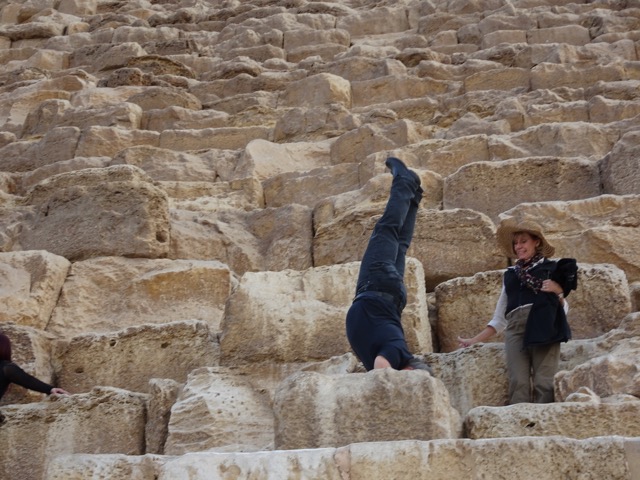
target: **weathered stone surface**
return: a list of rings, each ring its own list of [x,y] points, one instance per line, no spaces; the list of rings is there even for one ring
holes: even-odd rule
[[[275,362],[300,362],[325,359],[351,351],[344,331],[344,320],[354,294],[359,264],[354,262],[349,264],[314,268],[303,271],[262,272],[246,273],[229,299],[222,327],[221,346],[223,364],[241,364],[269,360]],[[408,302],[402,316],[408,345],[413,351],[432,352],[431,335],[423,286],[421,265],[414,260],[409,260],[405,276],[408,295]]]
[[[68,277],[62,288],[46,330],[63,338],[91,332],[107,332],[142,324],[158,324],[188,320],[199,320],[205,322],[214,332],[218,329],[223,316],[225,303],[235,282],[228,267],[216,261],[149,259],[130,259],[119,257],[102,257],[93,259],[75,262],[71,267]],[[68,320],[74,318],[73,324]]]
[[[637,438],[605,437],[590,439],[517,437],[475,441],[466,439],[422,441],[412,440],[389,442],[358,443],[342,447],[266,452],[236,453],[200,452],[176,457],[105,455],[64,455],[51,460],[45,480],[60,480],[64,479],[91,480],[97,475],[107,476],[114,480],[186,480],[196,478],[208,478],[215,472],[236,472],[240,476],[273,479],[291,476],[313,477],[319,475],[328,480],[341,480],[346,474],[355,479],[414,478],[422,480],[446,480],[455,476],[463,478],[472,474],[494,479],[506,474],[515,476],[526,470],[533,469],[540,480],[555,480],[561,476],[574,480],[585,470],[600,478],[610,478],[614,480],[634,480],[638,472],[637,452],[640,447]]]
[[[192,372],[171,411],[165,454],[172,455],[180,455],[195,451],[254,451],[273,449],[274,415],[267,396],[255,390],[247,378],[222,369],[202,368]]]
[[[171,211],[171,247],[170,258],[178,258],[217,260],[228,265],[233,272],[240,274],[249,271],[266,271],[290,269],[302,270],[312,266],[311,244],[312,238],[312,228],[311,211],[308,207],[293,204],[280,208],[267,208],[263,210],[242,211],[224,210],[212,213],[207,212]]]
[[[64,258],[45,251],[27,251],[25,252],[12,252],[0,253],[0,322],[12,322],[22,326],[32,327],[41,330],[45,329],[56,303],[71,263]]]
[[[4,419],[0,433],[0,447],[5,453],[0,461],[0,472],[3,478],[10,478],[20,480],[43,478],[47,463],[57,455],[77,453],[120,453],[130,455],[140,455],[144,453],[144,425],[146,396],[112,388],[97,388],[88,393],[64,397],[57,397],[55,401],[3,407],[2,412]],[[13,448],[17,446],[33,445],[34,439],[39,439],[36,446],[29,448]]]
[[[580,262],[613,264],[624,271],[629,282],[640,280],[640,252],[636,247],[640,239],[640,216],[640,195],[617,196],[613,195],[602,195],[595,198],[563,202],[549,202],[521,204],[501,214],[500,219],[512,218],[518,220],[530,219],[544,224],[545,236],[556,248],[556,257],[575,257]]]
[[[182,388],[182,384],[170,379],[151,379],[149,382],[149,400],[147,406],[147,419],[145,427],[145,453],[159,454],[163,454],[168,433],[168,426],[172,407],[175,403]]]
[[[478,162],[463,166],[456,172],[445,179],[443,199],[445,209],[458,208],[468,208],[477,210],[489,216],[495,221],[500,213],[521,203],[554,200],[573,200],[600,196],[600,172],[596,163],[581,159],[536,158],[521,159],[498,162]]]
[[[0,331],[9,337],[12,344],[12,360],[26,372],[47,383],[52,384],[55,375],[51,362],[51,353],[53,337],[40,330],[11,323],[1,322]],[[45,398],[42,393],[31,391],[17,385],[11,385],[0,401],[0,405],[19,403],[37,402]]]
[[[167,198],[165,193],[151,183],[151,179],[138,168],[130,166],[115,166],[103,169],[89,169],[57,175],[37,184],[27,198],[27,202],[37,209],[29,226],[23,230],[20,236],[20,244],[24,250],[36,250],[43,249],[72,260],[77,260],[106,255],[122,256],[163,257],[168,253],[170,240]]]
[[[266,140],[270,138],[271,131],[271,127],[255,126],[248,127],[237,127],[205,128],[198,130],[167,130],[162,132],[158,146],[161,148],[171,149],[179,151],[211,149],[239,149],[243,148],[251,141],[255,139],[262,139]]]
[[[629,132],[622,137],[614,146],[610,153],[604,160],[602,170],[602,178],[604,189],[604,193],[620,195],[636,194],[640,194],[640,171],[638,159],[639,148],[637,143],[640,136],[640,132]]]
[[[150,392],[149,379],[154,378],[167,378],[183,383],[190,372],[199,367],[218,364],[219,348],[215,335],[204,322],[194,320],[155,325],[141,325],[110,333],[80,335],[59,343],[56,349],[54,364],[60,384],[67,390],[74,393],[88,391],[95,386],[111,386],[139,392]]]
[[[468,412],[465,422],[466,431],[470,439],[531,436],[560,436],[574,438],[585,438],[615,435],[625,437],[638,437],[640,432],[640,399],[630,402],[616,403],[571,402],[548,404],[518,404],[505,407],[478,407]]]
[[[34,170],[21,174],[18,180],[18,184],[16,190],[18,195],[27,195],[30,190],[36,185],[42,181],[52,176],[64,173],[91,168],[104,168],[111,165],[111,157],[75,157],[70,159],[43,166]]]
[[[441,438],[457,438],[461,432],[460,414],[449,404],[449,395],[442,382],[423,371],[395,371],[390,368],[366,373],[329,376],[315,373],[304,372],[291,376],[283,382],[276,393],[274,409],[276,419],[275,444],[278,449],[318,448],[370,441],[390,441],[407,438],[422,440]],[[408,404],[423,414],[416,416],[405,414]]]
[[[77,155],[82,156],[77,149],[80,131],[77,127],[60,127],[51,129],[39,140],[27,140],[10,143],[0,149],[0,170],[11,172],[27,172],[56,162],[70,159]]]
[[[501,291],[504,271],[481,272],[466,278],[460,277],[441,283],[436,287],[437,331],[441,351],[448,352],[458,348],[457,336],[470,337],[481,331],[492,318]],[[568,296],[567,300],[570,306],[568,317],[573,339],[594,338],[618,326],[623,318],[631,311],[630,294],[628,284],[624,272],[612,265],[595,265],[578,263],[578,288]],[[502,340],[502,336],[498,336],[495,340]]]
[[[280,98],[280,102],[285,106],[321,106],[336,103],[341,104],[348,108],[351,108],[351,86],[349,81],[341,77],[330,74],[323,73],[291,83]]]

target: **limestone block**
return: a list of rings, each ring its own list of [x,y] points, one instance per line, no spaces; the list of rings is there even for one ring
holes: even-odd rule
[[[564,25],[556,27],[532,29],[527,32],[527,40],[529,44],[544,43],[557,43],[581,46],[590,43],[591,39],[588,28],[580,25]]]
[[[191,181],[214,182],[219,173],[226,176],[224,171],[231,168],[229,164],[236,160],[236,155],[224,151],[214,152],[210,155],[195,154],[177,151],[146,145],[141,145],[122,149],[113,159],[113,165],[123,164],[135,166],[145,171],[154,181]]]
[[[604,160],[602,166],[602,173],[604,188],[604,193],[619,195],[634,194],[640,194],[640,170],[638,167],[638,155],[640,151],[638,144],[640,137],[640,133],[632,131],[623,135],[621,139],[616,143],[608,156]]]
[[[352,103],[351,94],[351,85],[349,81],[341,77],[331,74],[325,73],[321,73],[290,83],[281,96],[279,104],[284,107],[287,106],[293,107],[308,106],[324,106],[336,103],[344,106],[349,109]]]
[[[337,138],[342,134],[361,126],[362,122],[358,116],[354,115],[342,105],[334,104],[327,107],[301,108],[293,108],[288,110],[277,119],[273,133],[273,141],[280,143],[290,140],[299,142],[303,140],[320,142],[324,140]]]
[[[0,322],[10,322],[42,330],[46,327],[61,290],[71,263],[65,258],[44,251],[28,251],[24,252],[0,252]]]
[[[0,476],[20,480],[43,478],[47,463],[58,455],[76,453],[121,453],[129,455],[140,455],[144,453],[144,429],[146,396],[112,388],[102,388],[84,394],[58,398],[54,401],[2,407],[4,419],[0,433],[0,447],[4,453],[0,461]]]
[[[361,51],[364,47],[359,48],[353,47],[344,53],[336,55],[334,60],[318,67],[321,71],[342,77],[352,82],[352,88],[354,83],[386,77],[390,79],[407,78],[407,69],[400,60],[401,58],[392,60],[388,58],[391,55],[399,55],[397,49],[386,46],[376,47],[368,47],[372,50]],[[380,89],[386,92],[390,92],[390,89],[384,89],[383,82],[374,82]],[[367,84],[362,84],[360,91],[364,93]],[[420,54],[425,54],[423,50]]]
[[[201,110],[202,106],[199,100],[193,95],[177,87],[148,87],[142,92],[131,96],[127,101],[139,105],[145,111],[157,109],[162,109],[170,107],[179,107],[194,110]]]
[[[179,151],[211,149],[242,149],[251,141],[257,139],[269,140],[272,128],[259,126],[251,126],[249,127],[237,127],[207,128],[195,130],[166,130],[160,133],[160,138],[159,147]]]
[[[24,250],[46,250],[72,260],[80,260],[97,256],[112,255],[116,256],[163,257],[169,252],[169,224],[167,198],[163,191],[152,184],[149,177],[136,167],[126,166],[114,166],[103,169],[88,169],[57,175],[38,184],[30,193],[26,200],[28,204],[34,206],[36,210],[32,223],[21,232],[20,241]]]
[[[410,29],[406,12],[405,7],[401,5],[397,7],[378,7],[366,10],[360,10],[353,15],[341,16],[337,18],[336,27],[347,31],[353,37],[358,37],[366,35],[378,35],[387,33],[402,32]]]
[[[498,45],[504,43],[512,44],[525,43],[527,42],[527,35],[525,30],[493,30],[482,36],[481,47],[484,50]]]
[[[628,282],[640,280],[640,255],[636,246],[640,240],[640,234],[638,212],[640,208],[640,195],[617,196],[613,195],[602,195],[595,198],[562,202],[544,202],[532,204],[521,204],[501,214],[500,219],[513,218],[519,220],[530,219],[544,224],[545,236],[556,249],[556,256],[576,258],[580,262],[613,264],[625,272]]]
[[[415,159],[414,165],[418,168],[430,170],[446,177],[452,174],[464,165],[475,162],[491,160],[488,141],[489,137],[479,134],[446,140],[440,139],[430,139],[417,143],[408,145],[400,149],[400,158]]]
[[[248,143],[242,155],[238,169],[255,176],[262,181],[272,177],[291,172],[303,172],[331,165],[330,154],[331,142],[301,142],[280,144],[258,139]]]
[[[171,129],[184,130],[189,129],[212,128],[221,128],[228,125],[230,116],[226,112],[222,112],[214,110],[207,110],[195,111],[191,109],[178,106],[170,106],[166,108],[145,111],[142,119],[141,128],[160,132]]]
[[[163,454],[165,443],[167,439],[169,422],[171,413],[171,409],[178,397],[182,388],[181,384],[170,379],[151,379],[149,382],[149,399],[147,407],[147,420],[145,428],[145,453],[158,454]]]
[[[243,275],[239,285],[229,298],[222,326],[221,351],[223,364],[243,364],[259,362],[268,359],[273,362],[300,362],[326,359],[350,351],[344,328],[345,317],[354,295],[359,267],[359,263],[354,262],[346,264],[312,268],[302,271],[287,270],[279,272],[248,272]],[[403,324],[409,348],[414,351],[432,351],[431,338],[421,264],[412,259],[408,263],[405,278],[408,295],[407,305],[403,313]]]
[[[548,123],[591,122],[597,123],[590,117],[589,107],[588,102],[581,101],[554,103],[539,105],[531,104],[527,105],[526,111],[523,119],[524,121],[523,128],[528,128],[532,126]],[[599,122],[603,124],[608,122]]]
[[[160,186],[166,191],[170,202],[170,210],[175,211],[185,210],[210,213],[230,209],[237,209],[247,211],[265,208],[262,186],[254,177],[247,177],[242,179],[225,182],[220,181],[213,183],[209,182],[163,181],[159,182]]]
[[[445,209],[458,208],[467,208],[482,212],[496,221],[500,213],[521,203],[554,200],[573,200],[600,196],[600,174],[598,164],[581,158],[571,159],[548,157],[535,157],[497,162],[478,162],[465,165],[444,180],[443,205]]]
[[[481,272],[467,278],[459,277],[440,284],[435,289],[438,315],[437,330],[441,351],[448,352],[458,348],[457,337],[469,338],[481,331],[492,318],[501,291],[504,270],[488,272]],[[578,289],[567,297],[570,307],[568,317],[573,339],[593,338],[603,334],[618,326],[620,322],[631,310],[629,288],[623,271],[611,265],[597,265],[578,263]],[[497,340],[503,340],[500,335]]]
[[[615,435],[625,437],[637,437],[640,432],[640,400],[631,402],[615,403],[571,402],[546,404],[517,404],[506,407],[477,407],[468,412],[465,422],[465,429],[470,439],[531,436],[560,436],[580,439],[594,437]]]
[[[355,163],[346,163],[344,164],[311,170],[307,172],[293,172],[285,173],[269,178],[263,182],[263,187],[266,205],[270,207],[281,207],[291,203],[295,203],[308,206],[312,208],[319,202],[328,197],[360,188],[359,171],[359,165]]]
[[[503,69],[489,70],[473,74],[465,79],[464,85],[467,92],[478,90],[510,90],[519,88],[528,90],[530,81],[530,73],[528,69],[518,68]]]
[[[274,414],[266,396],[255,390],[249,381],[242,376],[214,368],[202,368],[191,372],[178,399],[172,408],[165,451],[166,455],[179,455],[196,451],[256,451],[273,449]]]
[[[141,130],[132,130],[115,127],[91,126],[84,129],[77,144],[76,156],[107,156],[114,157],[119,151],[132,146],[141,145],[160,146],[161,140],[161,133]]]
[[[432,96],[441,95],[448,93],[454,94],[456,87],[452,82],[447,82],[433,79],[428,77],[424,78],[419,78],[405,74],[406,75],[392,75],[368,80],[354,81],[351,83],[353,100],[353,107],[364,107],[379,104],[387,104],[392,101],[403,100],[410,98],[419,98],[427,96]]]
[[[573,88],[587,88],[599,82],[613,82],[627,79],[622,66],[616,65],[599,65],[587,67],[579,67],[572,64],[557,64],[544,62],[532,67],[530,75],[531,81],[530,90],[538,90],[551,89],[565,86]]]
[[[402,119],[387,125],[366,124],[339,137],[331,146],[331,158],[333,164],[352,162],[356,159],[363,159],[369,155],[374,153],[399,149],[403,146],[419,142],[431,135],[430,129],[416,122]]]
[[[286,54],[287,61],[293,63],[299,63],[309,57],[313,57],[315,58],[319,57],[326,61],[330,61],[338,55],[348,50],[347,46],[328,43],[330,44],[318,45],[308,45],[289,50]]]
[[[58,36],[63,34],[64,30],[64,25],[58,23],[38,21],[15,25],[4,25],[0,26],[0,35],[9,38],[14,42],[27,39],[40,39]]]
[[[231,115],[242,112],[246,110],[257,109],[260,111],[264,111],[268,109],[277,109],[278,94],[275,92],[267,92],[261,91],[235,95],[223,98],[215,98],[212,100],[208,100],[208,95],[204,94],[197,88],[203,84],[199,84],[191,89],[192,93],[200,98],[201,102],[208,108],[227,113]]]
[[[77,127],[81,129],[90,126],[116,127],[126,129],[137,129],[141,126],[142,109],[134,103],[124,103],[99,109],[89,108],[72,108],[70,103],[62,100],[52,100],[41,103],[36,109],[31,111],[25,120],[22,136],[45,134],[51,127]]]
[[[170,379],[183,383],[190,371],[203,366],[209,366],[218,364],[218,346],[214,334],[205,322],[193,320],[153,325],[142,325],[131,327],[115,332],[79,335],[59,343],[56,348],[54,366],[61,386],[72,393],[88,391],[95,386],[110,386],[138,392],[150,392],[149,379],[160,378]]]
[[[97,455],[85,454],[58,455],[50,460],[46,467],[44,480],[89,480],[102,477],[114,480],[150,480],[158,477],[160,473],[160,466],[173,458],[150,454],[142,455],[102,454]]]
[[[17,141],[0,148],[0,170],[11,172],[25,172],[60,161],[68,160],[76,156],[80,132],[79,128],[71,127],[59,127],[49,130],[40,140]]]
[[[123,67],[128,66],[130,60],[137,57],[146,56],[148,52],[137,43],[135,42],[125,42],[116,44],[109,45],[107,49],[95,57],[90,67],[91,71],[101,71],[110,70]]]
[[[424,355],[424,359],[433,368],[435,377],[441,380],[449,391],[451,405],[464,417],[469,410],[478,406],[502,406],[508,404],[508,381],[503,343],[482,343],[468,348],[456,350],[449,353],[432,353]]]
[[[502,286],[504,270],[478,272],[470,277],[457,277],[441,283],[435,287],[437,316],[436,332],[441,352],[452,352],[459,347],[457,340],[458,336],[469,338],[481,331],[492,318],[500,293]],[[502,341],[504,335],[500,335],[491,341]]]
[[[92,168],[105,168],[111,165],[111,157],[74,157],[74,158],[57,162],[52,164],[46,165],[21,175],[18,182],[16,193],[25,197],[34,186],[48,178],[59,174]]]
[[[442,382],[423,371],[396,371],[389,368],[365,373],[338,375],[325,375],[309,372],[301,372],[290,377],[283,382],[276,393],[274,411],[276,420],[275,445],[279,449],[321,448],[331,446],[340,446],[358,442],[391,441],[407,439],[428,440],[439,438],[458,438],[461,433],[461,422],[459,413],[450,406],[448,393]],[[407,415],[407,408],[421,413],[419,415]]]
[[[640,102],[621,100],[609,99],[599,95],[591,97],[588,103],[588,114],[591,121],[601,123],[610,123],[625,119],[630,119],[640,114]]]
[[[54,372],[51,363],[51,350],[53,338],[41,330],[12,323],[0,322],[0,331],[10,338],[12,345],[12,360],[26,372],[49,384],[54,384]],[[37,402],[45,398],[44,394],[26,389],[13,383],[9,388],[0,401],[0,405]]]
[[[293,204],[283,207],[247,211],[221,210],[217,212],[209,212],[171,211],[171,250],[168,257],[210,260],[217,260],[228,265],[233,272],[241,274],[247,271],[265,271],[291,269],[301,270],[312,266],[312,229],[311,208]]]
[[[96,14],[97,10],[97,0],[61,0],[56,9],[61,13],[69,14],[75,16],[82,17]]]
[[[329,44],[334,44],[348,47],[350,43],[350,36],[347,31],[339,29],[320,30],[312,29],[297,29],[284,32],[284,50],[291,51],[304,46],[313,46],[320,47]]]
[[[224,305],[231,291],[234,281],[228,267],[218,262],[201,260],[131,259],[116,257],[103,257],[73,263],[47,328],[48,331],[66,337],[93,332],[108,332],[143,323],[156,324],[195,319],[205,322],[214,331],[218,330],[224,311]],[[70,317],[76,319],[72,325],[69,321]]]
[[[587,387],[600,397],[609,397],[622,394],[640,397],[640,373],[638,365],[640,364],[640,341],[637,336],[626,340],[621,340],[606,354],[591,359],[569,370],[563,370],[557,373],[554,379],[557,400],[566,401],[568,397],[582,388]]]
[[[534,126],[523,131],[505,136],[493,136],[489,138],[489,154],[493,160],[504,160],[534,156],[581,157],[589,159],[599,160],[609,152],[620,135],[606,126],[579,122],[577,123],[553,123]]]

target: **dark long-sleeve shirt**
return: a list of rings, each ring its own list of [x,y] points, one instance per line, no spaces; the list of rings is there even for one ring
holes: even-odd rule
[[[12,382],[14,383],[28,389],[47,394],[49,394],[54,387],[32,376],[27,373],[14,363],[6,361],[0,361],[0,400]]]

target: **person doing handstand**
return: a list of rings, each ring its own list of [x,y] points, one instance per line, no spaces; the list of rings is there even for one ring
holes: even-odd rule
[[[393,175],[390,193],[383,215],[377,221],[362,259],[356,289],[356,294],[346,316],[346,331],[348,340],[355,354],[362,362],[367,371],[380,368],[409,369],[421,369],[431,372],[430,367],[411,354],[407,345],[401,321],[401,314],[407,302],[407,294],[404,282],[404,277],[406,253],[412,240],[418,208],[423,192],[420,179],[416,173],[408,169],[402,161],[394,157],[389,157],[385,163]]]

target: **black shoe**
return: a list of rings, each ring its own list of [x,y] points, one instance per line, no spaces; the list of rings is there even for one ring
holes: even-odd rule
[[[421,360],[414,356],[409,362],[402,370],[423,370],[428,372],[432,376],[434,376],[433,372],[430,366],[425,362]]]
[[[415,181],[417,186],[421,186],[421,181],[418,175],[414,172],[409,169],[400,159],[393,157],[389,157],[384,163],[391,172],[394,177],[399,176],[411,179]]]

